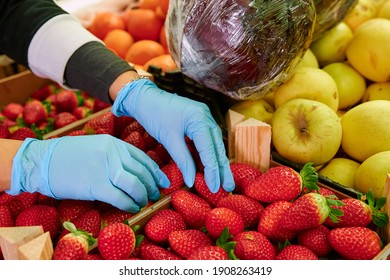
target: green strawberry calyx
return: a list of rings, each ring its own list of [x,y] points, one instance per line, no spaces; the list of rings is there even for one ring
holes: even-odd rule
[[[313,162],[307,162],[300,171],[299,173],[302,181],[302,186],[306,188],[311,191],[315,191],[319,192],[319,188],[317,184],[318,180],[318,174],[316,170],[313,166]]]
[[[92,236],[93,235],[83,230],[77,229],[75,225],[72,223],[68,221],[66,221],[63,223],[63,227],[69,231],[71,233],[76,236],[79,236],[86,239],[88,243],[89,248],[97,243],[97,239]]]
[[[358,199],[359,199],[367,204],[370,208],[372,212],[372,222],[377,226],[383,228],[387,226],[389,218],[387,214],[386,213],[381,211],[382,207],[386,205],[386,198],[384,197],[380,197],[376,199],[371,189],[367,192],[367,194],[366,195],[360,194],[358,195]]]
[[[328,216],[330,220],[334,223],[335,223],[339,222],[340,218],[339,217],[344,215],[344,212],[341,210],[330,206],[343,206],[344,204],[342,201],[337,198],[337,196],[333,195],[327,195],[326,199],[327,203],[329,206],[330,210]]]
[[[236,242],[232,241],[228,241],[231,240],[232,236],[229,232],[228,227],[225,227],[220,236],[216,241],[216,245],[220,247],[226,251],[228,255],[228,259],[231,260],[237,260],[239,259],[235,256],[234,251],[236,244]]]

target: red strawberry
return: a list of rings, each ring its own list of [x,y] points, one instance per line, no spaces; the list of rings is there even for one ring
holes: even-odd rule
[[[146,131],[145,131],[142,136],[145,144],[145,149],[148,150],[152,150],[159,144],[157,140]]]
[[[267,205],[261,213],[259,219],[257,230],[261,233],[265,235],[266,237],[272,241],[279,242],[283,242],[283,243],[287,240],[292,240],[296,235],[296,231],[288,230],[283,228],[279,225],[280,221],[284,215],[285,212],[291,207],[292,203],[288,201],[277,201],[268,205]]]
[[[146,153],[151,159],[157,163],[160,168],[161,168],[165,165],[164,162],[163,162],[155,151],[156,150],[148,150]]]
[[[0,205],[7,205],[9,208],[13,217],[16,218],[17,214],[18,215],[24,210],[36,204],[38,196],[38,193],[34,193],[24,192],[17,195],[11,195],[7,193],[4,192],[0,197]]]
[[[80,105],[81,99],[75,91],[67,90],[63,89],[56,94],[54,104],[58,112],[67,112],[72,113],[74,109],[78,107]]]
[[[10,132],[7,126],[0,124],[0,138],[4,138],[5,139],[9,138],[11,134],[10,133]]]
[[[100,111],[111,106],[110,104],[102,101],[96,98],[94,100],[92,109],[93,113],[99,112]]]
[[[193,141],[187,136],[186,135],[185,139],[187,147],[194,161],[197,171],[198,172],[204,173],[204,167],[202,162],[201,161],[199,153]]]
[[[273,260],[276,254],[275,249],[273,245],[264,235],[259,232],[255,231],[245,231],[238,234],[234,236],[233,241],[236,242],[234,253],[236,257],[242,260]]]
[[[77,119],[72,113],[66,112],[60,112],[54,117],[54,121],[53,126],[54,124],[54,129],[58,129],[77,121]]]
[[[20,140],[24,140],[27,138],[37,138],[37,136],[33,130],[31,128],[27,127],[20,127],[13,131],[12,131],[10,136],[9,139]]]
[[[133,119],[133,121],[128,124],[122,131],[120,135],[120,137],[122,140],[126,138],[130,132],[137,131],[142,135],[145,133],[145,129],[137,120]]]
[[[318,260],[318,257],[309,249],[301,245],[291,244],[293,245],[288,245],[281,250],[276,256],[275,259],[278,260]]]
[[[148,237],[143,236],[143,237],[138,239],[137,237],[136,246],[131,255],[130,258],[135,258],[142,259],[141,254],[141,248],[144,246],[152,244],[152,245],[156,245],[151,241],[146,238]]]
[[[214,240],[218,239],[225,228],[228,228],[228,233],[232,235],[233,237],[237,234],[244,231],[244,223],[240,215],[234,211],[228,208],[221,207],[217,207],[208,212],[206,219],[206,229],[210,237]]]
[[[171,194],[171,202],[174,210],[181,214],[186,224],[189,228],[202,229],[206,224],[206,217],[208,213],[212,209],[208,202],[202,198],[197,195],[186,190],[177,190]]]
[[[270,169],[247,185],[243,190],[245,194],[259,201],[266,203],[271,203],[280,200],[284,200],[289,201],[296,198],[301,194],[303,186],[311,188],[316,184],[318,177],[316,171],[311,164],[306,164],[302,169],[300,173],[297,172],[293,169],[287,166],[281,166],[271,167]]]
[[[87,135],[87,132],[83,129],[79,129],[72,131],[67,134],[67,136],[78,136]]]
[[[51,206],[53,206],[57,208],[60,203],[60,200],[55,199],[55,198],[44,195],[45,194],[38,193],[37,200],[36,199],[36,204],[41,204]]]
[[[11,120],[15,121],[18,118],[22,117],[23,111],[24,106],[18,103],[12,102],[5,106],[3,112],[2,112],[4,116]]]
[[[17,226],[30,226],[41,225],[45,233],[46,232],[50,232],[51,239],[54,240],[58,234],[60,230],[61,224],[60,226],[60,221],[57,210],[55,207],[44,205],[34,205],[24,210],[16,217],[15,224]]]
[[[124,138],[120,138],[124,141],[128,143],[145,152],[146,152],[146,148],[144,140],[141,133],[138,131],[132,131]]]
[[[96,253],[90,253],[86,255],[83,259],[84,260],[104,260],[104,258],[100,255],[102,254]]]
[[[305,230],[299,232],[297,237],[299,245],[305,246],[309,249],[319,257],[323,257],[328,255],[332,251],[332,247],[330,245],[328,241],[328,236],[330,229],[323,225]]]
[[[107,260],[118,260],[125,259],[129,258],[131,254],[135,247],[136,237],[134,231],[127,225],[123,223],[113,223],[101,229],[98,238],[98,249],[103,258]]]
[[[141,259],[146,260],[181,260],[181,258],[174,253],[160,246],[153,244],[147,244],[149,245],[145,245],[140,248],[140,255]]]
[[[123,131],[129,124],[135,120],[134,118],[127,116],[122,116],[118,117],[116,115],[114,119],[115,135],[116,137],[120,138],[120,136]]]
[[[86,106],[78,106],[71,112],[78,120],[83,119],[91,115],[92,114],[92,110]]]
[[[44,86],[38,89],[32,93],[30,97],[34,99],[36,99],[42,101],[46,99],[51,95],[55,95],[54,94],[58,88],[60,88],[61,87],[57,84],[50,83],[50,84]]]
[[[162,167],[161,166],[161,171],[166,175],[170,182],[170,186],[167,188],[160,188],[160,193],[166,195],[170,194],[175,191],[185,186],[184,179],[182,174],[176,163],[172,161],[167,164]]]
[[[173,231],[168,235],[168,239],[170,247],[173,251],[183,259],[187,259],[192,252],[198,248],[205,246],[209,246],[213,244],[212,240],[208,237],[206,233],[200,230],[196,229],[186,229],[184,230],[177,230]]]
[[[195,189],[197,194],[198,194],[207,201],[208,201],[211,206],[214,207],[216,206],[219,200],[229,195],[230,194],[226,191],[221,187],[220,187],[216,193],[212,193],[206,184],[203,173],[197,172],[195,176],[194,187]]]
[[[171,209],[162,209],[157,212],[145,225],[144,232],[147,238],[153,242],[159,244],[164,244],[168,243],[168,237],[171,232],[177,230],[183,230],[187,227],[181,215],[177,212]]]
[[[260,215],[264,208],[262,204],[258,201],[254,199],[244,195],[238,194],[233,194],[228,196],[227,196],[220,199],[216,206],[219,207],[224,207],[233,210],[239,214],[242,218],[244,222],[244,227],[251,229],[257,227],[259,220]]]
[[[114,123],[114,119],[115,117],[111,111],[110,111],[103,113],[87,121],[87,122],[84,127],[88,134],[105,134],[114,135],[115,131]]]
[[[86,258],[89,250],[89,247],[97,241],[87,233],[82,231],[77,230],[74,225],[68,222],[65,222],[64,225],[65,228],[71,232],[67,234],[60,239],[55,246],[52,259],[55,260],[82,260]]]
[[[68,199],[66,200],[62,200],[59,205],[58,208],[59,215],[61,223],[68,221],[72,222],[79,217],[85,212],[93,208],[93,201],[75,200]]]
[[[90,209],[83,213],[82,215],[75,219],[73,223],[75,227],[79,230],[81,230],[85,231],[91,235],[93,236],[91,237],[97,238],[100,231],[101,225],[101,216],[99,211],[95,209]],[[70,232],[66,229],[63,229],[62,233],[61,231],[61,237]]]
[[[166,163],[170,162],[171,158],[170,154],[168,152],[165,148],[160,142],[154,149],[159,157],[163,162],[164,164],[168,164]]]
[[[210,245],[212,246],[207,246],[201,247],[195,250],[190,255],[187,259],[190,260],[226,260],[228,259],[228,255],[225,250],[218,246]]]
[[[33,124],[34,124],[38,125],[46,120],[48,116],[48,111],[49,111],[46,105],[44,105],[42,101],[37,100],[33,100],[28,102],[24,105],[24,107],[22,116],[26,125],[29,127]]]
[[[248,164],[242,163],[234,162],[230,164],[230,168],[232,173],[235,184],[234,194],[235,193],[241,193],[242,189],[242,187],[241,183],[244,178],[249,178],[254,179],[262,175],[262,172],[258,169]]]
[[[0,205],[0,227],[13,227],[15,223],[14,224],[14,219],[12,215],[11,211],[7,205]]]
[[[328,201],[333,201],[338,203],[338,200],[329,200],[322,195],[317,193],[307,193],[297,198],[287,210],[282,218],[280,222],[280,226],[286,229],[298,231],[319,226],[321,224],[326,220],[328,216],[335,220],[337,219],[337,215],[340,215],[339,211],[330,208]]]
[[[101,214],[101,228],[102,228],[110,224],[118,222],[124,223],[127,219],[129,219],[134,216],[134,214],[117,208],[113,208],[106,211]]]
[[[328,236],[329,243],[336,252],[342,257],[346,259],[355,260],[369,260],[374,258],[381,250],[381,241],[377,233],[369,228],[363,227],[346,227],[342,228],[336,228],[331,230]]]

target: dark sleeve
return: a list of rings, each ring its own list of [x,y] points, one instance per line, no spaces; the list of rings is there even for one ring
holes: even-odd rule
[[[67,13],[51,0],[0,0],[0,52],[8,56],[17,62],[24,65],[28,66],[28,61],[27,57],[29,44],[37,30],[48,20],[56,15]]]
[[[71,57],[66,65],[65,74],[65,83],[70,87],[84,90],[93,96],[107,103],[112,103],[109,97],[108,92],[110,86],[117,77],[124,72],[130,70],[135,70],[128,63],[109,50],[102,44],[98,42],[89,42],[77,50]]]

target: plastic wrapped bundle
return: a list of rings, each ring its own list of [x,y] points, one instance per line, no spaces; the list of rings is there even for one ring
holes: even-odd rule
[[[315,21],[315,6],[313,1],[305,0],[212,0],[171,0],[166,23],[168,46],[173,57],[181,72],[205,87],[213,89],[238,100],[249,99],[257,99],[267,94],[289,78],[298,62],[311,43]]]
[[[356,4],[357,4],[358,0],[318,0],[313,2],[315,2],[317,17],[316,16],[315,30],[313,36],[313,41],[314,41],[320,38],[329,30],[343,20],[346,15],[351,11]]]

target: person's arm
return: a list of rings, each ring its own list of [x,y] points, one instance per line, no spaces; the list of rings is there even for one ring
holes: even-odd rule
[[[0,139],[0,192],[3,191],[8,190],[10,187],[11,182],[11,178],[13,159],[21,145],[22,145],[23,141],[6,139]]]

